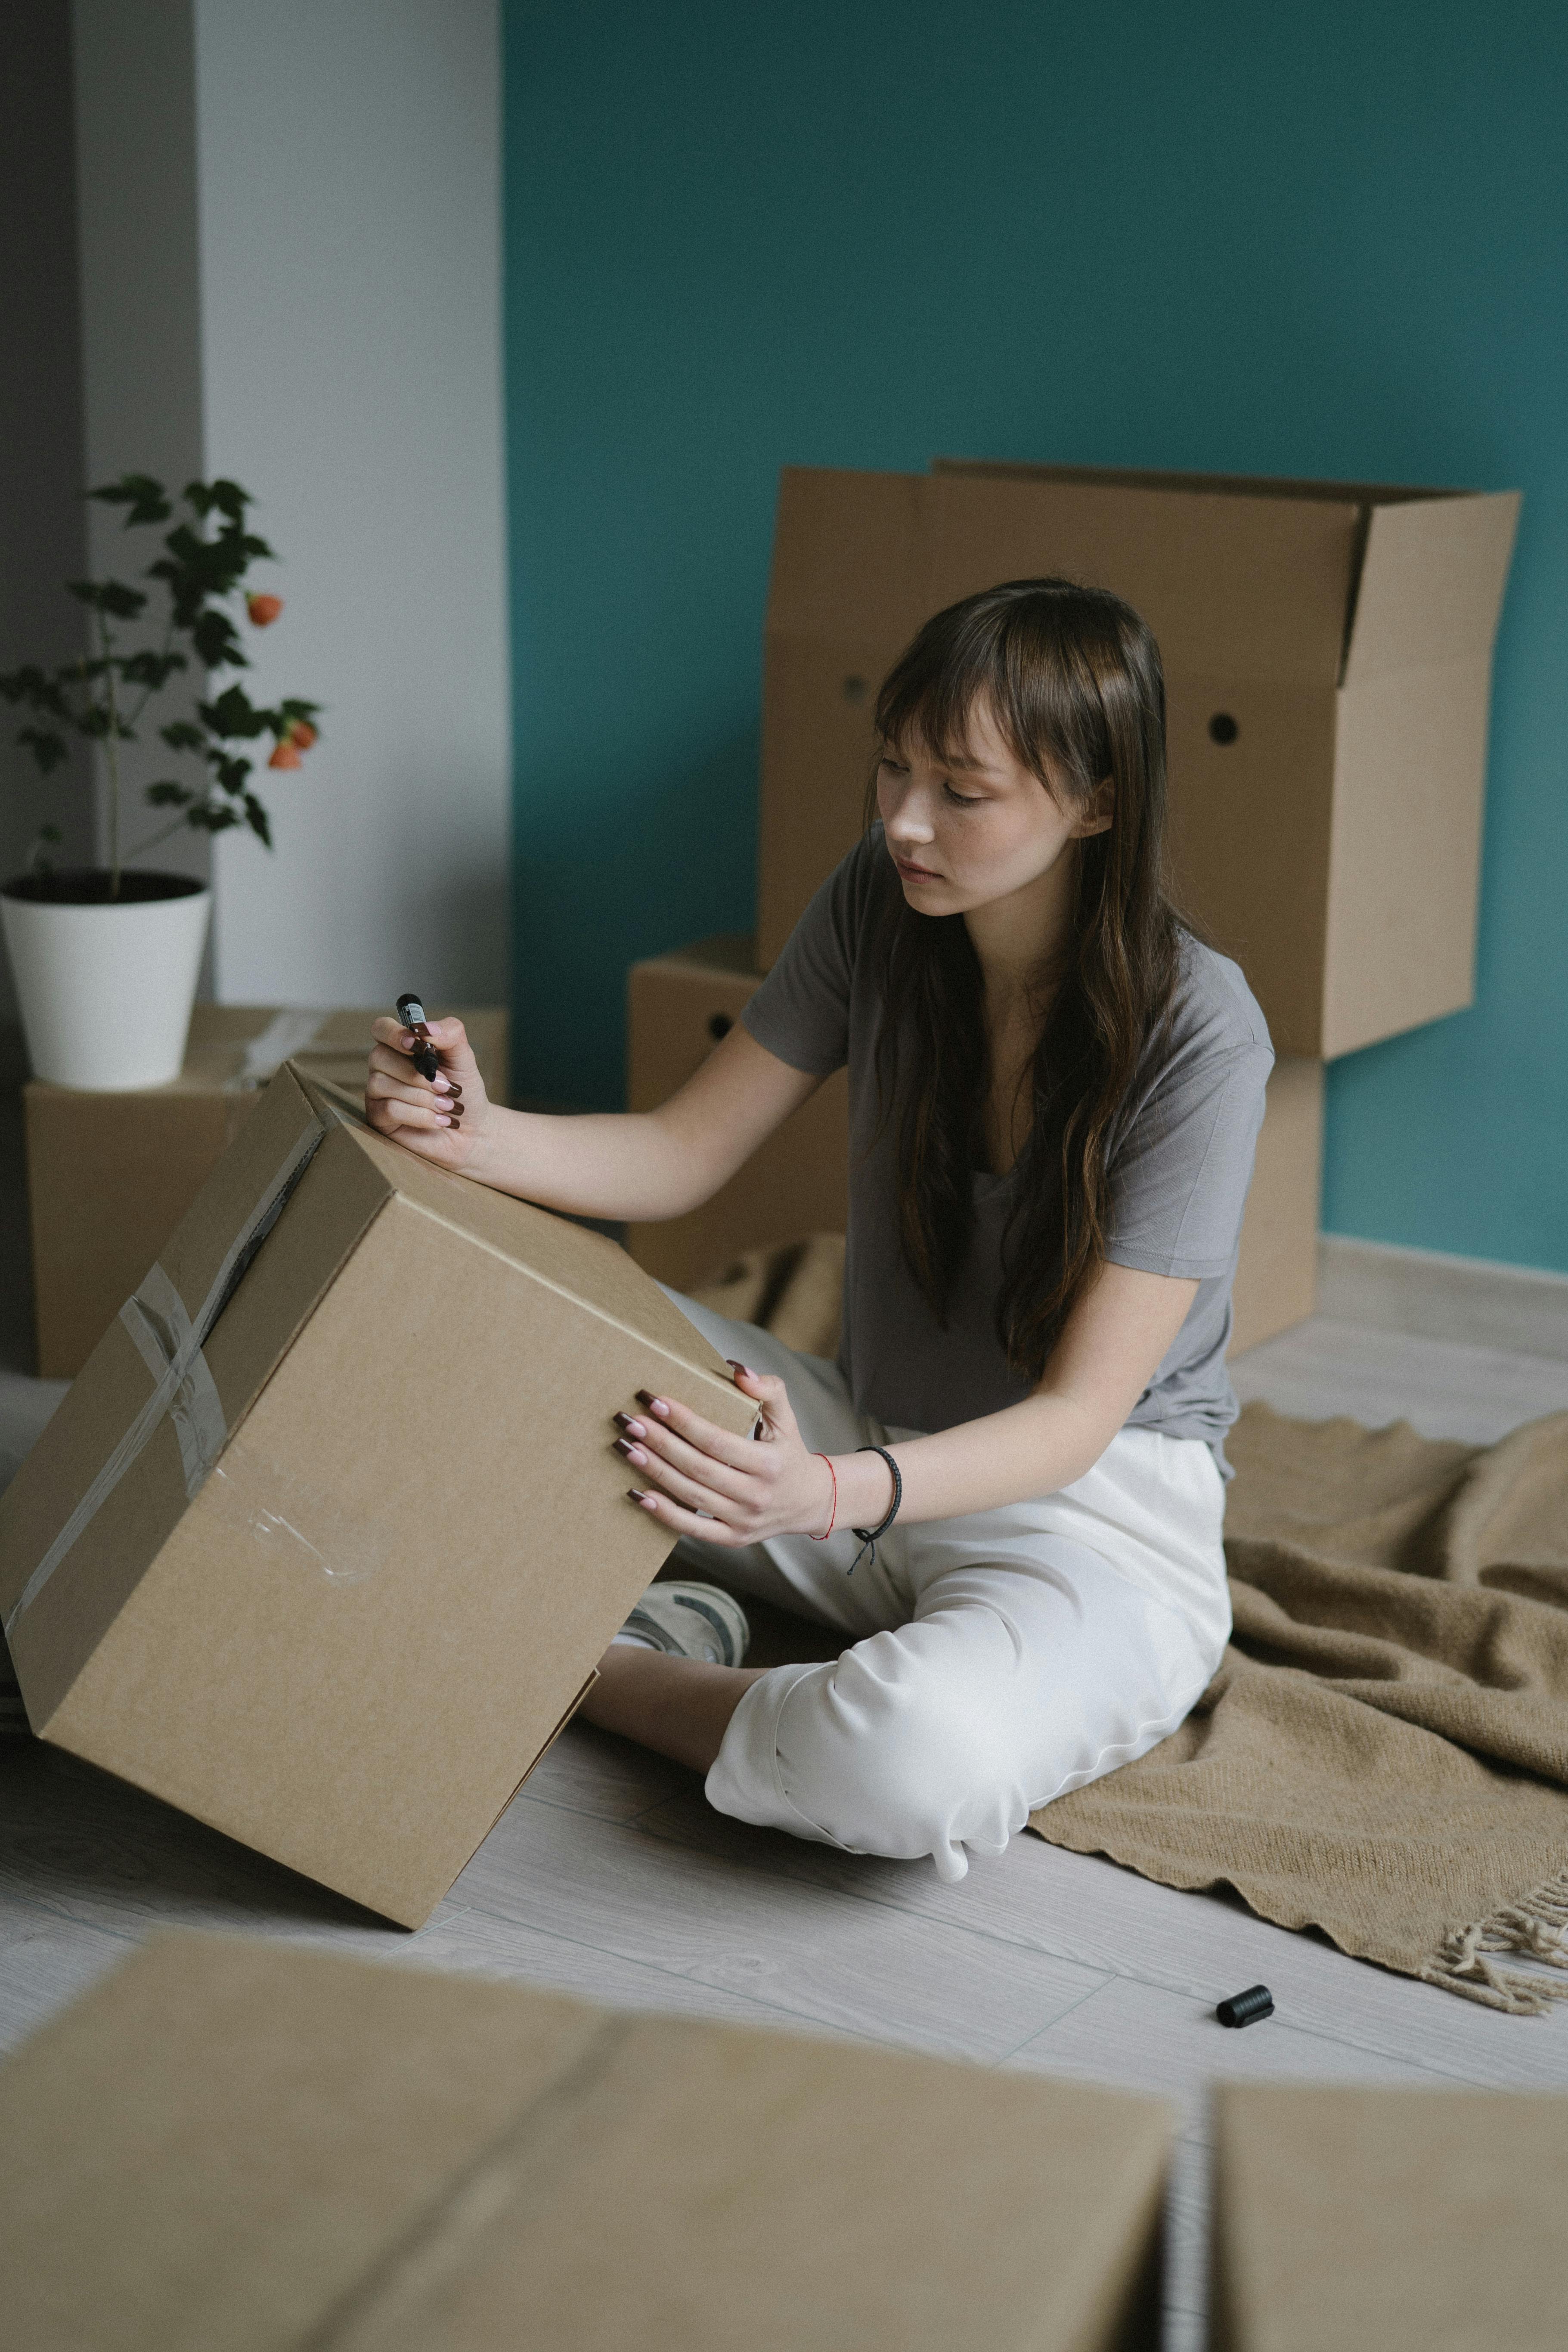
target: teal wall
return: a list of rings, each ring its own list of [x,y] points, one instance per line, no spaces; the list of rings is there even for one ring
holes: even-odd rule
[[[516,993],[521,1082],[533,1094],[598,1106],[621,1100],[623,971],[631,958],[752,920],[760,644],[776,474],[781,463],[921,468],[934,453],[1523,488],[1527,502],[1499,659],[1476,1008],[1335,1065],[1331,1076],[1325,1222],[1331,1231],[1568,1269],[1568,863],[1563,820],[1568,709],[1568,16],[1514,0],[1331,0],[1312,9],[906,0],[512,0],[507,10],[507,286],[517,780]]]

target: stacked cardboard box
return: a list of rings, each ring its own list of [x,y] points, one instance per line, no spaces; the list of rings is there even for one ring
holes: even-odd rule
[[[416,1927],[456,1877],[594,1678],[599,1657],[668,1551],[658,1524],[629,1502],[611,1417],[646,1387],[683,1401],[740,1435],[754,1420],[724,1364],[625,1253],[601,1235],[442,1170],[370,1130],[353,1097],[287,1065],[261,1097],[154,1264],[109,1328],[0,1502],[0,1616],[33,1731],[392,1919]]]
[[[289,1057],[319,1077],[363,1094],[373,1012],[200,1004],[195,1007],[182,1075],[168,1086],[121,1093],[86,1092],[30,1080],[24,1090],[38,1373],[45,1378],[74,1378],[194,1199],[280,1064]],[[509,1098],[508,1014],[496,1007],[461,1011],[489,1094],[502,1103]]]
[[[1148,2352],[1157,2342],[1162,2193],[1174,2116],[1162,2101],[1129,2093],[700,2021],[608,2013],[560,1996],[236,1938],[173,1936],[156,1940],[38,2034],[0,2073],[0,2273],[5,2280],[5,2342],[30,2352],[280,2352],[309,2344],[347,2352],[800,2352],[837,2346],[866,2352]]]
[[[694,1289],[744,1253],[822,1232],[843,1233],[847,1215],[847,1079],[840,1071],[820,1089],[710,1202],[681,1219],[629,1227],[627,1245],[644,1269],[677,1289]],[[1250,1346],[1312,1312],[1322,1125],[1322,1067],[1316,1061],[1296,1058],[1279,1062],[1271,1079],[1235,1286],[1233,1350]],[[732,1025],[761,981],[748,937],[718,937],[633,967],[629,977],[629,1101],[632,1110],[653,1109],[680,1087]]]
[[[1004,580],[1060,573],[1116,590],[1145,614],[1161,644],[1167,676],[1173,895],[1194,921],[1243,968],[1268,1022],[1278,1055],[1237,1278],[1235,1348],[1248,1347],[1312,1311],[1326,1062],[1471,1003],[1492,647],[1518,514],[1516,495],[941,461],[925,476],[786,468],[781,482],[765,641],[757,936],[752,943],[716,942],[636,967],[631,979],[631,1099],[647,1108],[697,1066],[709,1024],[733,1019],[823,878],[858,840],[874,749],[871,718],[878,684],[921,621],[948,603]],[[739,1244],[790,1237],[843,1211],[825,1152],[829,1120],[843,1118],[842,1097],[799,1114],[704,1213],[633,1235],[640,1259],[673,1283],[711,1275]]]

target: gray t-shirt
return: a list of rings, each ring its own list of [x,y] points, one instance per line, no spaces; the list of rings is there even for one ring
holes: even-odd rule
[[[884,1009],[868,945],[885,894],[900,888],[877,825],[820,888],[742,1017],[753,1038],[790,1066],[824,1077],[847,1062],[850,1107],[849,1214],[840,1363],[857,1409],[893,1426],[931,1432],[1007,1407],[1028,1394],[1030,1383],[1011,1371],[994,1329],[1005,1233],[1020,1171],[973,1175],[975,1219],[971,1250],[943,1328],[903,1262],[899,1235],[895,1121],[880,1126],[874,1055]],[[1172,1030],[1134,1081],[1111,1152],[1107,1254],[1111,1262],[1200,1284],[1179,1335],[1130,1417],[1129,1424],[1207,1442],[1227,1476],[1223,1440],[1238,1410],[1225,1368],[1240,1226],[1273,1055],[1264,1019],[1237,966],[1184,932],[1181,975]]]

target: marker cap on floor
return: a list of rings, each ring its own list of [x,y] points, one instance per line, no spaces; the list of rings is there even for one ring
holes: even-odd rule
[[[1216,2006],[1215,2016],[1221,2024],[1227,2027],[1241,2027],[1273,2014],[1274,2005],[1270,1991],[1266,1986],[1259,1984],[1220,2001]]]

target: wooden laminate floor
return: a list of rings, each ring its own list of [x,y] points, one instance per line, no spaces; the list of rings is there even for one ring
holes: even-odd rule
[[[1207,2088],[1235,2076],[1568,2088],[1568,2004],[1541,2019],[1507,2018],[1344,1958],[1321,1940],[1266,1926],[1232,1900],[1163,1889],[1103,1861],[1060,1853],[1026,1835],[956,1885],[942,1885],[931,1865],[856,1858],[733,1823],[709,1810],[695,1777],[585,1727],[568,1730],[499,1823],[427,1927],[413,1937],[389,1928],[152,1800],[35,1742],[0,1748],[0,2048],[9,2046],[157,1927],[192,1925],[330,1945],[398,1966],[468,1970],[574,1991],[604,2002],[919,2048],[983,2063],[1156,2089],[1179,2102],[1184,2124],[1172,2189],[1166,2344],[1185,2352],[1202,2339]],[[1487,1439],[1537,1413],[1568,1407],[1568,1365],[1316,1320],[1239,1361],[1237,1386],[1298,1414],[1348,1411],[1373,1423],[1404,1413],[1427,1433]],[[25,1451],[58,1394],[14,1370],[0,1373],[0,1474]],[[1243,2032],[1226,2032],[1212,2016],[1215,2000],[1260,1979],[1274,1990],[1276,2016]],[[17,1363],[17,1274],[0,1316],[0,1348]]]

